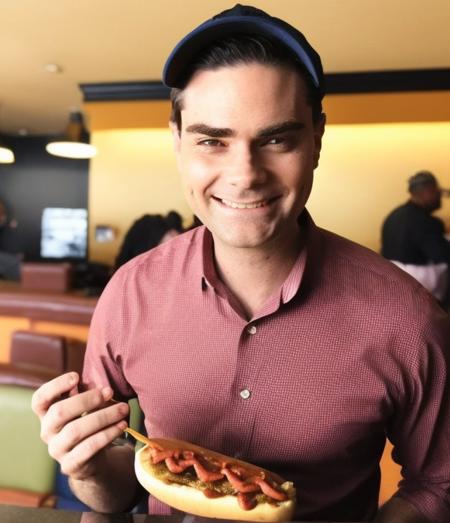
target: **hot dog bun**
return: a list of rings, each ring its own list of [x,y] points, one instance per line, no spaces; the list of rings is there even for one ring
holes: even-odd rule
[[[275,522],[288,521],[292,518],[295,507],[295,489],[292,483],[283,481],[280,477],[268,471],[263,471],[278,481],[281,488],[288,496],[287,500],[274,503],[262,502],[257,504],[254,508],[247,510],[240,508],[236,495],[226,495],[215,498],[206,497],[202,490],[194,487],[175,483],[168,483],[155,476],[155,468],[151,460],[150,446],[146,445],[137,452],[135,458],[135,470],[138,480],[147,491],[156,498],[172,507],[181,511],[204,517],[237,520]],[[152,439],[152,446],[160,444],[162,448],[181,448],[185,450],[191,450],[198,455],[210,457],[227,462],[231,465],[242,466],[253,473],[261,473],[262,469],[256,466],[203,448],[183,441],[160,439]]]

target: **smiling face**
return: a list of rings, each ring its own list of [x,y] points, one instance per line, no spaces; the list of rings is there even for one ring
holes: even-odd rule
[[[262,248],[286,245],[298,238],[297,218],[303,209],[311,190],[314,169],[318,162],[323,131],[323,122],[313,126],[311,107],[307,104],[304,80],[296,72],[285,67],[249,63],[196,72],[184,90],[181,117],[181,130],[174,129],[175,148],[187,199],[193,211],[212,233],[216,245],[237,248]]]

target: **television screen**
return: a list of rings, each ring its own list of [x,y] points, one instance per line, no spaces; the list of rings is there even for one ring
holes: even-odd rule
[[[88,223],[87,209],[77,208],[45,208],[42,215],[41,228],[41,239],[40,252],[41,258],[70,259],[82,259],[86,257],[87,253],[87,237]]]

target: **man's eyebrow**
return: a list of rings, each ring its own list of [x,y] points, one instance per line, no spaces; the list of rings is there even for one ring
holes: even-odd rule
[[[232,129],[228,128],[220,128],[212,127],[201,123],[193,124],[187,127],[186,130],[187,133],[200,134],[216,138],[220,138],[231,137],[236,133]]]
[[[186,129],[186,133],[199,134],[215,138],[223,138],[235,136],[235,131],[229,128],[222,128],[212,127],[206,124],[200,123],[190,125]],[[287,121],[275,124],[263,129],[257,133],[257,138],[264,138],[292,131],[304,129],[305,125],[303,122],[289,120]]]
[[[288,132],[297,130],[301,130],[305,128],[305,124],[301,122],[297,121],[287,121],[277,124],[273,125],[259,131],[257,136],[262,138],[276,135]]]

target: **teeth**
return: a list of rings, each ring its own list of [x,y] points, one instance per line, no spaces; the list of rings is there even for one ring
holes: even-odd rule
[[[266,200],[258,201],[260,202],[244,203],[240,203],[231,201],[224,199],[220,200],[227,206],[237,209],[253,209],[265,206],[267,202]]]

